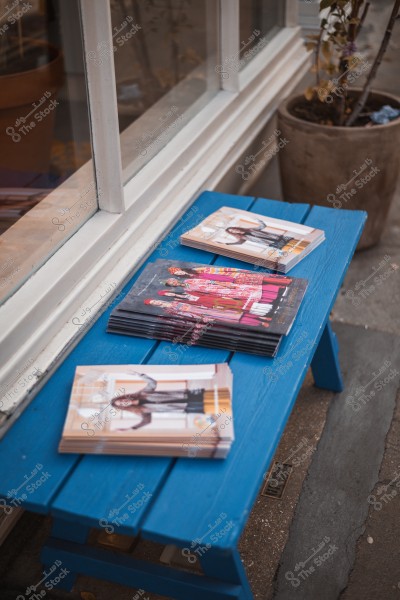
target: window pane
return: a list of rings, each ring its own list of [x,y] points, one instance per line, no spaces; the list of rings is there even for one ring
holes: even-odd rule
[[[218,3],[214,0],[149,0],[145,2],[134,0],[110,0],[113,30],[113,50],[115,62],[118,109],[121,137],[121,149],[125,180],[129,179],[161,149],[190,119],[202,109],[219,88],[219,77],[214,68],[217,63],[217,15]]]
[[[248,63],[270,40],[284,25],[285,12],[284,8],[285,2],[274,0],[240,0],[240,69],[244,68]]]
[[[0,98],[0,302],[6,298],[43,263],[86,220],[97,210],[96,189],[91,158],[91,150],[82,43],[79,21],[79,6],[77,0],[43,2],[39,0],[21,3],[0,0],[0,86],[5,91]]]

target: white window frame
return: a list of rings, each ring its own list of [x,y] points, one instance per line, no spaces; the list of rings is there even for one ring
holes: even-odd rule
[[[281,99],[289,93],[306,72],[309,61],[297,23],[296,10],[297,0],[286,0],[286,25],[240,73],[221,81],[221,90],[169,143],[123,187],[122,179],[113,55],[107,60],[108,76],[96,77],[96,66],[87,61],[88,88],[96,180],[100,188],[99,209],[71,238],[0,307],[0,381],[6,386],[22,374],[20,365],[33,364],[45,374],[13,399],[20,404],[15,416],[20,413],[25,403],[42,387],[59,363],[78,342],[93,319],[82,327],[76,327],[76,319],[86,307],[96,303],[99,315],[111,298],[104,292],[112,287],[116,294],[202,190],[215,188],[238,162],[240,157],[273,116]],[[112,40],[109,0],[81,0],[85,53],[95,49],[99,41]],[[220,5],[220,63],[227,56],[231,56],[239,49],[239,0],[213,0]],[[232,35],[232,27],[237,28],[237,36]]]

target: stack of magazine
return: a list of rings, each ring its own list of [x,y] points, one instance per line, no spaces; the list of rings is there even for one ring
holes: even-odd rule
[[[59,448],[60,452],[110,454],[224,458],[229,452],[234,436],[231,401],[232,395],[232,374],[228,364],[215,364],[180,366],[144,365],[133,365],[81,366],[77,367],[66,420]]]
[[[255,214],[247,211],[228,207],[222,207],[204,220],[194,228],[182,235],[180,239],[182,244],[256,264],[256,265],[286,273],[315,248],[325,240],[324,231],[300,224]]]
[[[306,290],[307,280],[287,276],[227,267],[168,260],[159,260],[148,264],[125,298],[111,313],[107,330],[111,332],[162,340],[189,345],[197,345],[246,352],[268,356],[275,356],[281,340],[290,330]]]

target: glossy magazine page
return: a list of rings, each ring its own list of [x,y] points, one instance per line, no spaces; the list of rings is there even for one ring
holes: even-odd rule
[[[238,209],[227,207],[223,207],[217,211],[213,213],[194,228],[183,234],[180,239],[183,244],[246,261],[285,272],[324,240],[324,232],[304,225],[261,215]]]
[[[233,438],[232,409],[231,405],[232,389],[232,373],[226,363],[215,365],[127,365],[85,366],[77,367],[60,448],[61,452],[82,452],[184,456],[188,454],[195,456],[211,456],[220,454],[220,450],[228,451]]]
[[[231,331],[244,330],[267,334],[285,335],[290,329],[300,305],[307,287],[307,280],[303,279],[233,268],[208,265],[178,261],[159,260],[148,265],[126,297],[112,312],[108,329],[113,332],[115,324],[122,318],[129,320],[129,313],[140,313],[152,316],[169,317],[169,321],[211,323],[229,328]]]

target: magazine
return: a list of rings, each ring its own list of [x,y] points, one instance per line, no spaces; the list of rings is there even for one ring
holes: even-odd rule
[[[288,335],[307,288],[307,280],[262,272],[254,272],[242,269],[177,261],[159,260],[148,264],[128,294],[112,312],[109,319],[107,330],[111,332],[202,346],[223,348],[271,356],[275,355],[283,335]]]
[[[227,363],[202,365],[131,365],[79,366],[76,370],[67,416],[59,448],[60,452],[108,454],[116,454],[222,458],[226,456],[234,438],[231,401],[232,395],[232,373]]]
[[[242,210],[229,207],[223,207],[210,215],[194,228],[183,234],[180,239],[182,244],[256,264],[256,265],[286,273],[315,248],[325,240],[324,231],[300,224],[257,214]]]

